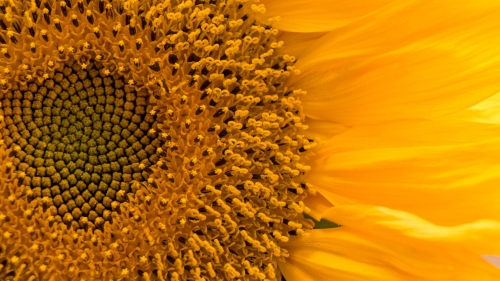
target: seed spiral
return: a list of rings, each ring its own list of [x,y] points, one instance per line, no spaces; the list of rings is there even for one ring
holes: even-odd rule
[[[256,20],[255,16],[266,10],[263,6],[240,0],[236,1],[71,1],[53,2],[37,0],[30,3],[12,2],[1,4],[1,53],[5,58],[0,64],[1,111],[0,130],[3,140],[0,158],[4,182],[1,186],[0,209],[0,276],[30,280],[68,278],[74,280],[279,280],[278,261],[287,256],[286,243],[291,235],[304,235],[314,224],[301,215],[310,211],[303,201],[315,190],[302,177],[311,168],[303,163],[317,142],[302,135],[306,127],[299,98],[306,92],[286,86],[286,78],[297,73],[294,57],[280,53],[283,42],[276,40],[277,30]]]
[[[31,187],[30,201],[38,197],[51,199],[57,210],[56,221],[74,225],[74,227],[84,227],[87,221],[95,222],[99,217],[105,220],[112,220],[111,211],[124,201],[128,193],[135,193],[137,188],[135,183],[145,182],[149,177],[147,172],[152,163],[156,163],[159,158],[156,154],[156,150],[160,145],[154,116],[148,113],[147,97],[139,95],[119,77],[106,76],[99,72],[103,64],[93,63],[83,68],[73,60],[71,66],[68,61],[62,71],[55,73],[53,78],[23,85],[20,89],[0,94],[0,99],[5,117],[5,127],[1,129],[5,144],[16,152],[13,163],[19,171],[24,172],[23,184]]]

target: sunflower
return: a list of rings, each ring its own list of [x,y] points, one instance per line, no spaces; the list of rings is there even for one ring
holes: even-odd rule
[[[0,1],[0,147],[0,275],[3,280],[305,280],[497,280],[500,272],[494,265],[500,250],[492,241],[500,236],[495,172],[499,126],[494,122],[472,120],[479,101],[494,103],[494,93],[499,90],[500,54],[494,43],[500,32],[496,21],[500,5],[486,1],[374,1],[368,4],[354,4],[341,1],[232,1],[212,0],[178,1],[35,0],[29,1]],[[316,221],[322,218],[337,223],[340,227],[319,229]]]

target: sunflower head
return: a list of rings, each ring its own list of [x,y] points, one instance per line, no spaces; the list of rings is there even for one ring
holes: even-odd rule
[[[138,279],[153,280],[216,280],[227,279],[258,280],[279,278],[276,262],[288,253],[281,246],[292,236],[301,235],[313,225],[301,215],[310,211],[302,202],[313,189],[301,178],[309,169],[302,157],[316,142],[301,134],[305,127],[298,97],[305,92],[285,86],[287,77],[298,72],[293,65],[295,58],[279,52],[283,42],[275,40],[277,30],[256,20],[255,15],[265,10],[263,6],[244,1],[78,1],[67,0],[56,2],[36,0],[30,2],[12,1],[0,2],[0,103],[1,166],[0,199],[0,277],[29,280],[68,278],[76,280]]]

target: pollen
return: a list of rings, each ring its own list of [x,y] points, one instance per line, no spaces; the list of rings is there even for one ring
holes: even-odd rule
[[[265,12],[265,7],[246,0],[146,1],[34,1],[30,2],[0,1],[0,82],[0,176],[0,266],[0,279],[37,280],[277,280],[276,268],[287,252],[282,246],[292,235],[304,235],[314,225],[302,215],[310,210],[302,202],[314,189],[302,179],[310,168],[304,163],[317,141],[306,138],[299,98],[305,91],[286,87],[287,78],[299,72],[293,66],[295,58],[279,52],[284,43],[276,40],[277,29],[256,20],[255,14]]]

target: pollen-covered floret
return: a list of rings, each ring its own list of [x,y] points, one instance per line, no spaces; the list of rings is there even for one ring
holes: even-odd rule
[[[0,93],[1,106],[0,133],[4,141],[0,150],[1,172],[15,181],[0,183],[0,213],[1,225],[0,277],[87,280],[277,280],[277,262],[288,254],[282,246],[293,235],[303,235],[313,224],[302,216],[310,210],[302,202],[313,190],[302,178],[307,169],[303,157],[317,143],[301,134],[305,128],[299,98],[303,91],[286,87],[286,78],[299,71],[293,67],[295,58],[280,53],[283,43],[275,40],[278,30],[256,21],[255,14],[265,12],[265,7],[249,1],[198,0],[194,1],[84,1],[76,0],[19,2],[0,2]]]

